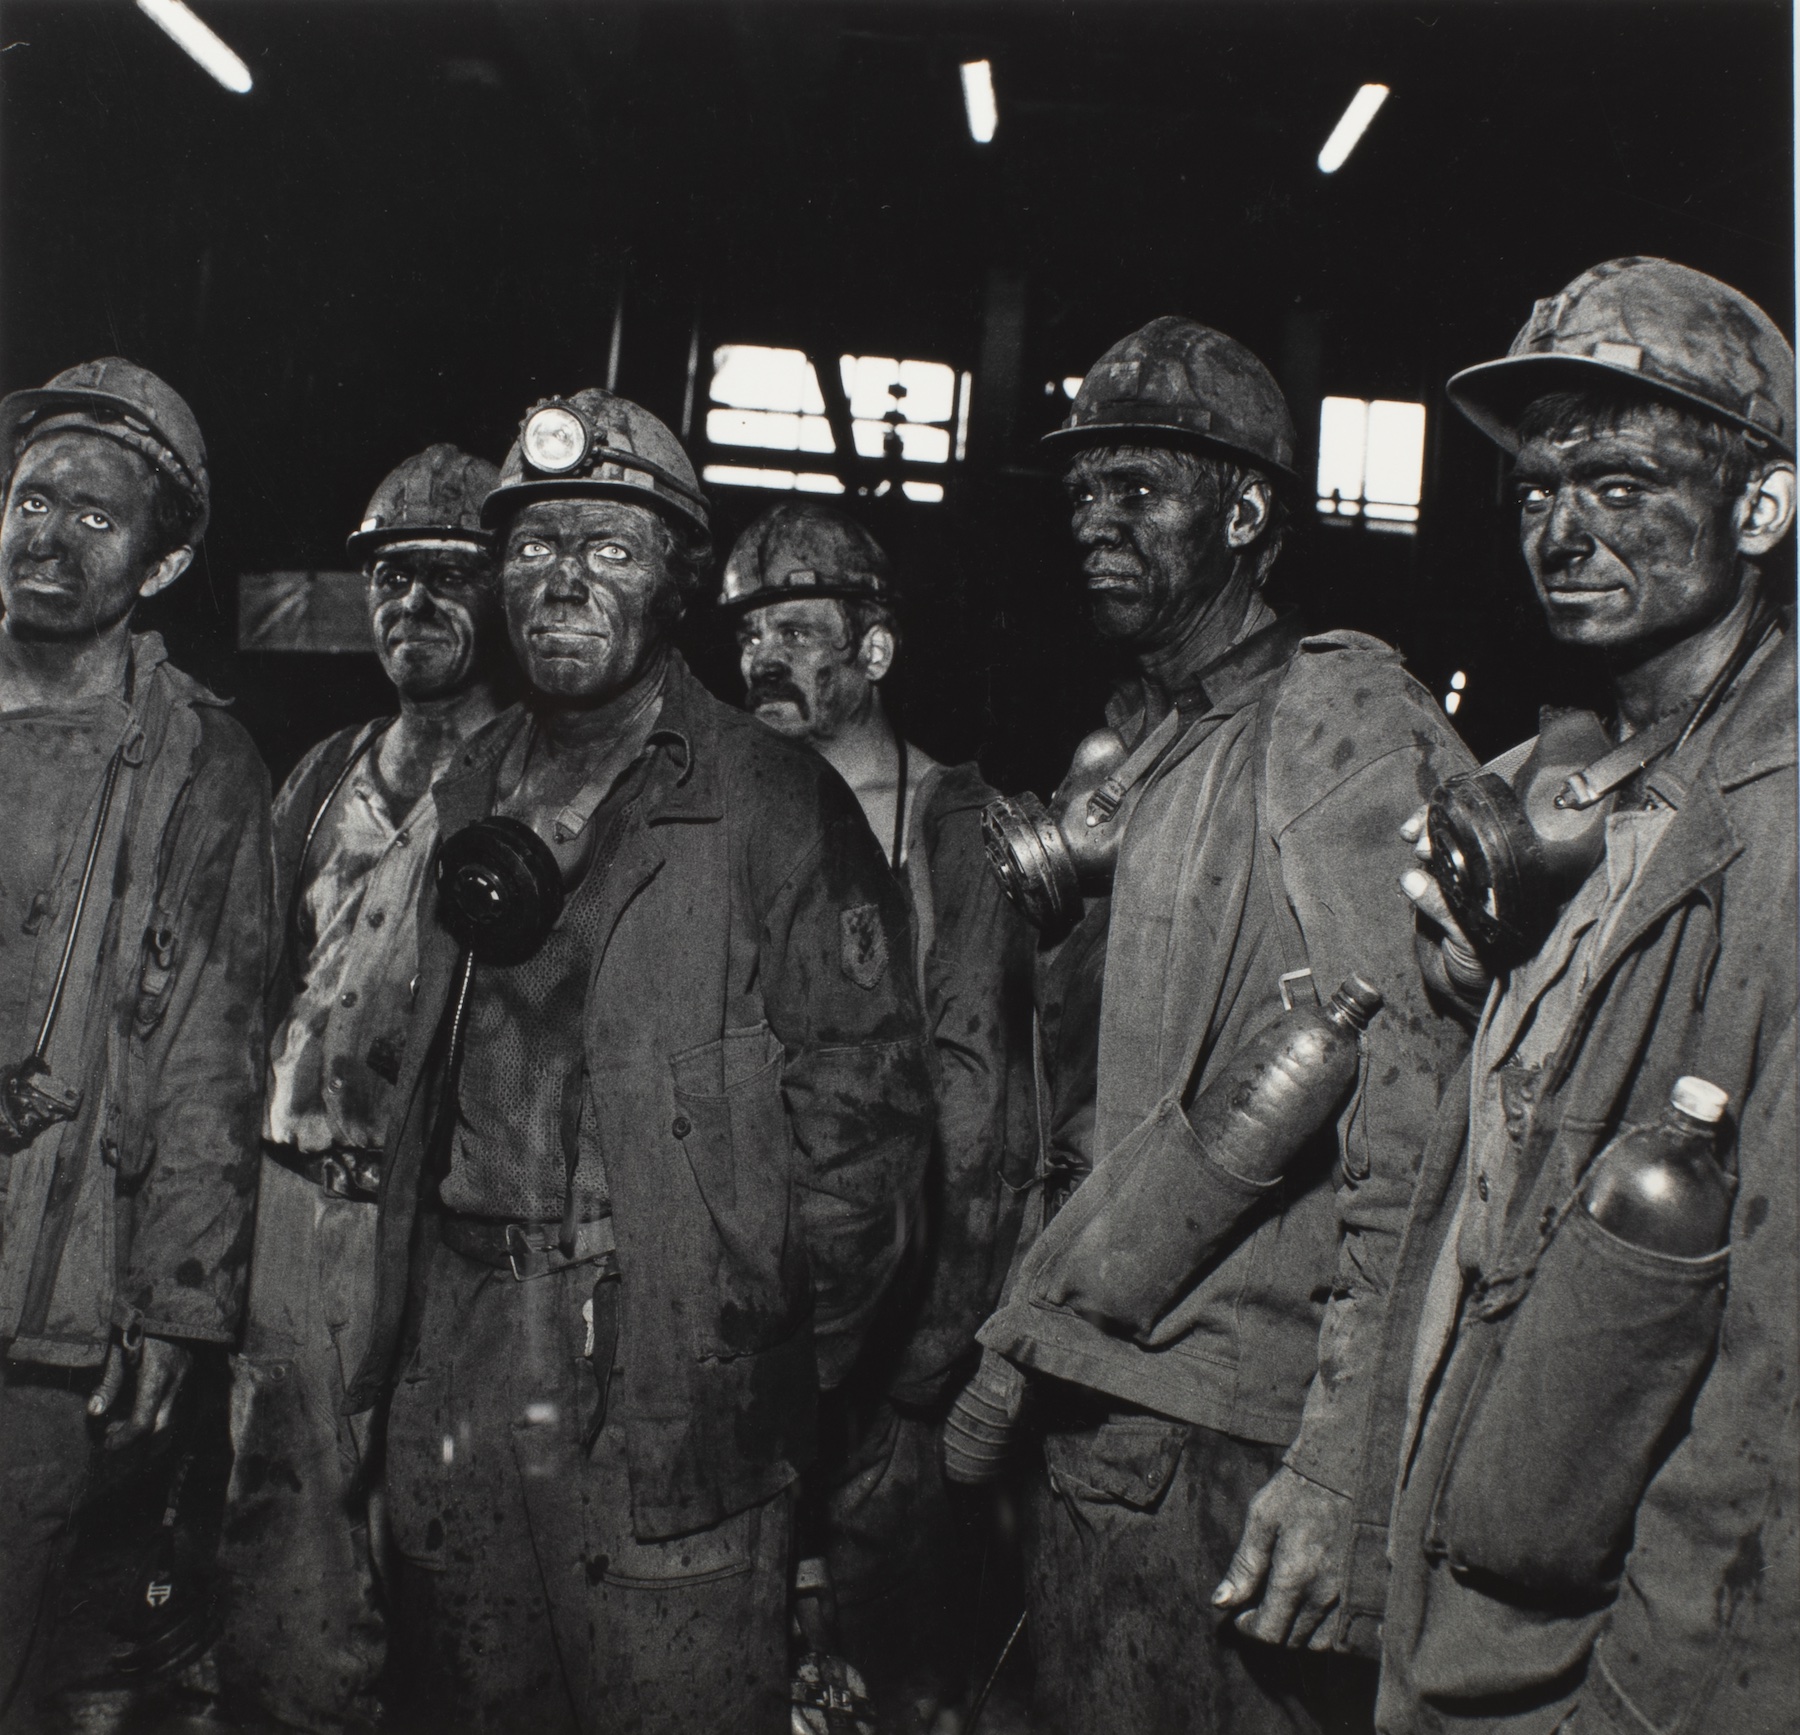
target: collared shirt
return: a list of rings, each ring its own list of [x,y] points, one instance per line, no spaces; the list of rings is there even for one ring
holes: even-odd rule
[[[418,918],[438,831],[436,805],[429,791],[397,819],[371,765],[372,753],[355,768],[332,800],[312,842],[296,920],[303,962],[293,1002],[272,1040],[264,1135],[268,1140],[310,1152],[342,1147],[378,1150],[384,1142],[409,1019],[418,952]]]
[[[1468,1161],[1463,1192],[1429,1283],[1410,1378],[1406,1458],[1424,1418],[1426,1393],[1453,1340],[1466,1287],[1499,1261],[1508,1207],[1518,1180],[1520,1151],[1528,1137],[1537,1078],[1562,1040],[1628,896],[1641,877],[1676,809],[1656,797],[1652,807],[1614,812],[1606,817],[1604,861],[1578,889],[1540,950],[1495,987],[1478,1029],[1471,1056]]]
[[[594,924],[610,863],[597,858],[588,860],[551,933],[537,953],[515,966],[477,965],[471,980],[449,1168],[440,1188],[441,1203],[450,1211],[483,1218],[539,1222],[561,1218],[572,1196],[577,1220],[592,1220],[610,1211],[610,1194],[599,1149],[579,1136],[582,1122],[594,1119],[593,1093],[605,1084],[587,1075],[584,1014],[589,984],[605,937]],[[641,792],[659,748],[666,746],[673,764],[686,768],[689,747],[678,731],[660,727],[661,697],[622,738],[596,744],[591,761],[598,779],[617,771],[584,828],[588,848],[600,848],[624,807]],[[501,787],[522,777],[531,735],[523,730],[508,747],[501,769]]]

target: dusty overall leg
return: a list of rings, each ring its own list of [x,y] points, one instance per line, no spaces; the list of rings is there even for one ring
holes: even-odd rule
[[[379,1710],[374,1692],[386,1656],[386,1623],[371,1561],[369,1419],[341,1416],[347,1374],[358,1365],[366,1340],[374,1273],[375,1204],[337,1197],[267,1158],[263,1164],[244,1353],[234,1363],[232,1413],[234,1463],[220,1553],[231,1599],[220,1651],[221,1678],[230,1700],[299,1728],[323,1731],[371,1727]]]
[[[1128,1728],[1136,1735],[1318,1735],[1321,1730],[1357,1728],[1366,1717],[1368,1686],[1355,1666],[1302,1651],[1281,1650],[1245,1639],[1212,1612],[1208,1598],[1233,1556],[1249,1501],[1281,1462],[1282,1450],[1147,1415],[1114,1415],[1082,1425],[1054,1426],[1044,1435],[1044,1471],[1034,1479],[1026,1537],[1027,1592],[1038,1672],[1038,1709],[1046,1735],[1109,1735]]]
[[[433,1255],[417,1350],[398,1383],[389,1414],[387,1452],[389,1500],[396,1562],[394,1702],[389,1706],[391,1726],[435,1734],[444,1730],[562,1735],[578,1727],[550,1615],[514,1441],[519,1428],[533,1426],[544,1401],[525,1334],[520,1298],[554,1280],[543,1277],[524,1284],[440,1246]]]
[[[555,1633],[582,1735],[757,1735],[785,1729],[787,1717],[786,1623],[791,1500],[789,1494],[678,1538],[640,1540],[634,1531],[623,1429],[613,1408],[590,1453],[581,1451],[582,1432],[594,1412],[598,1390],[587,1351],[584,1305],[594,1296],[595,1268],[586,1265],[520,1285],[518,1299],[535,1379],[533,1404],[516,1412],[515,1451]]]
[[[92,1437],[84,1408],[96,1371],[0,1367],[0,1719],[9,1727],[24,1714],[26,1694],[21,1691],[36,1629],[50,1589],[57,1556],[87,1483]]]
[[[961,1693],[978,1564],[961,1562],[959,1535],[938,1460],[935,1422],[881,1402],[866,1419],[843,1475],[828,1497],[829,1559],[845,1652],[865,1676],[887,1723],[904,1729],[917,1704],[951,1702]]]

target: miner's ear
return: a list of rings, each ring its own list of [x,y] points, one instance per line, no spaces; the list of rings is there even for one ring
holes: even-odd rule
[[[152,566],[138,588],[139,598],[149,598],[168,588],[187,570],[194,556],[194,548],[184,545],[167,552]]]
[[[1793,526],[1796,510],[1796,473],[1793,465],[1784,462],[1772,465],[1747,486],[1738,506],[1737,535],[1739,550],[1744,555],[1757,558],[1767,555],[1787,536]]]
[[[858,649],[858,662],[866,678],[873,682],[880,682],[891,670],[897,650],[897,637],[891,628],[883,624],[876,624],[867,630]]]
[[[1227,547],[1237,552],[1249,548],[1265,533],[1272,519],[1274,501],[1273,490],[1266,478],[1253,474],[1245,478],[1226,518],[1225,535]]]

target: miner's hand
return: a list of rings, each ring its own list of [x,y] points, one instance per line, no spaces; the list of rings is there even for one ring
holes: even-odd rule
[[[1452,913],[1434,876],[1423,867],[1412,868],[1400,876],[1401,890],[1437,933],[1436,948],[1445,980],[1440,983],[1460,999],[1478,1004],[1485,999],[1491,975]],[[1429,863],[1431,856],[1427,807],[1422,806],[1400,827],[1400,837],[1413,845],[1413,853],[1423,863]]]
[[[1212,1606],[1227,1614],[1239,1609],[1235,1625],[1247,1636],[1269,1644],[1325,1650],[1330,1645],[1322,1624],[1343,1593],[1341,1549],[1347,1499],[1282,1467],[1251,1503],[1242,1538],[1225,1578],[1212,1594]]]
[[[137,1346],[116,1342],[110,1347],[99,1385],[88,1400],[88,1415],[97,1418],[111,1413],[125,1385],[128,1369],[135,1372],[132,1406],[128,1417],[114,1419],[107,1427],[104,1445],[109,1450],[121,1449],[146,1434],[163,1431],[169,1425],[176,1396],[191,1367],[192,1351],[175,1341],[146,1335]]]

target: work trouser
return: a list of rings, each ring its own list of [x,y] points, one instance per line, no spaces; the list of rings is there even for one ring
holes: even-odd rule
[[[902,1410],[884,1398],[858,1419],[857,1437],[827,1496],[827,1552],[844,1652],[863,1675],[887,1723],[904,1728],[906,1712],[917,1703],[955,1701],[966,1685],[980,1561],[967,1561],[939,1462],[937,1419],[922,1413]]]
[[[220,1552],[230,1601],[219,1653],[221,1683],[230,1702],[301,1729],[322,1732],[371,1727],[379,1713],[376,1689],[385,1662],[386,1626],[375,1566],[379,1545],[379,1479],[371,1417],[347,1418],[341,1413],[345,1389],[364,1355],[373,1300],[377,1206],[370,1200],[335,1195],[266,1155],[263,1159],[244,1350],[234,1361],[231,1423],[234,1461]]]
[[[7,1729],[29,1726],[23,1683],[48,1596],[56,1561],[88,1482],[94,1434],[86,1413],[87,1399],[97,1381],[98,1369],[69,1370],[0,1364],[0,1721]]]
[[[790,1494],[675,1539],[642,1541],[634,1533],[622,1428],[610,1415],[590,1450],[581,1445],[600,1396],[588,1342],[598,1267],[591,1261],[522,1280],[440,1245],[433,1252],[417,1347],[394,1392],[388,1426],[389,1487],[398,1571],[396,1724],[405,1729],[596,1735],[775,1735],[786,1728]]]
[[[1234,1555],[1250,1501],[1280,1466],[1284,1450],[1140,1412],[1091,1406],[1056,1386],[1027,1509],[1024,1544],[1027,1600],[1036,1666],[1037,1725],[1047,1735],[1346,1735],[1368,1728],[1374,1688],[1373,1670],[1360,1661],[1268,1646],[1246,1638],[1210,1607],[1210,1596]]]

